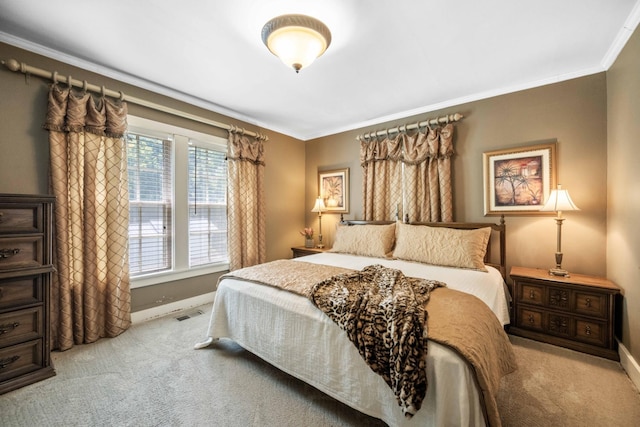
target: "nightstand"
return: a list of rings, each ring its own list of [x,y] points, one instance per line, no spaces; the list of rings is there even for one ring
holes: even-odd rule
[[[614,283],[605,278],[576,274],[572,274],[568,277],[552,276],[547,270],[519,267],[512,267],[510,275],[513,280],[513,320],[508,333],[619,361],[615,336],[615,322],[621,291]]]
[[[326,251],[330,249],[331,248],[326,247],[322,248],[318,248],[314,247],[312,248],[301,246],[297,247],[292,247],[291,249],[293,253],[293,258],[309,255],[321,253]]]

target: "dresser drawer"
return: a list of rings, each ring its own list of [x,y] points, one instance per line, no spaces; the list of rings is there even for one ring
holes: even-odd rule
[[[548,290],[548,298],[547,305],[552,308],[562,310],[570,310],[570,293],[571,291],[565,288],[549,287]]]
[[[528,304],[544,305],[544,288],[546,287],[530,283],[522,283],[520,287],[520,291],[519,300]]]
[[[0,270],[4,270],[26,268],[38,267],[43,265],[43,236],[34,235],[34,236],[4,238],[0,238]]]
[[[591,320],[579,319],[575,319],[575,338],[580,341],[605,347],[609,345],[607,338],[607,330],[606,323]]]
[[[552,313],[548,313],[547,322],[546,321],[547,329],[548,333],[558,336],[562,337],[571,338],[571,330],[572,318],[568,316],[561,314]]]
[[[583,291],[574,291],[575,307],[575,312],[587,315],[598,317],[604,319],[608,319],[608,305],[609,297],[608,295],[592,293]]]
[[[521,306],[518,309],[517,318],[517,324],[522,327],[530,329],[542,331],[544,329],[543,322],[543,312],[541,311]]]
[[[37,339],[43,335],[43,311],[42,307],[34,307],[30,308],[6,313],[0,315],[0,347],[3,347],[26,341]]]
[[[4,309],[22,306],[32,304],[44,302],[44,286],[43,277],[40,273],[36,275],[32,275],[0,279],[0,311]]]
[[[0,350],[0,383],[6,380],[43,368],[43,344],[42,339],[35,340],[1,349]]]
[[[39,233],[43,232],[42,209],[42,204],[0,204],[0,234],[16,234]]]

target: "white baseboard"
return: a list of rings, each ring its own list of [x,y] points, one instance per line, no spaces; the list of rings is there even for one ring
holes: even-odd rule
[[[214,302],[215,291],[209,293],[181,300],[144,310],[131,313],[131,318],[132,324],[140,323],[143,322],[179,312],[184,310]]]
[[[620,362],[623,368],[627,373],[637,390],[640,390],[640,366],[636,360],[632,356],[623,344],[619,342],[618,350],[619,348]]]

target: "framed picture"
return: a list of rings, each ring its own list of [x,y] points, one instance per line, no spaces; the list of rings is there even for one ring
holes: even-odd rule
[[[349,213],[349,168],[342,169],[323,171],[318,171],[318,195],[323,199],[327,213]]]
[[[540,209],[556,185],[556,142],[545,144],[487,152],[483,153],[483,159],[485,215],[500,215],[504,214],[525,215],[545,214]]]

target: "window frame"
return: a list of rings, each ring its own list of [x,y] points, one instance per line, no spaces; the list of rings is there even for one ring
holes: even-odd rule
[[[140,275],[130,278],[130,287],[133,289],[178,280],[226,271],[230,268],[228,262],[189,267],[189,236],[188,165],[188,151],[190,144],[196,144],[205,148],[212,149],[227,153],[227,139],[135,116],[128,115],[128,131],[153,137],[172,140],[171,165],[173,170],[172,195],[173,206],[172,213],[172,257],[170,270]],[[179,221],[180,217],[187,219]]]

